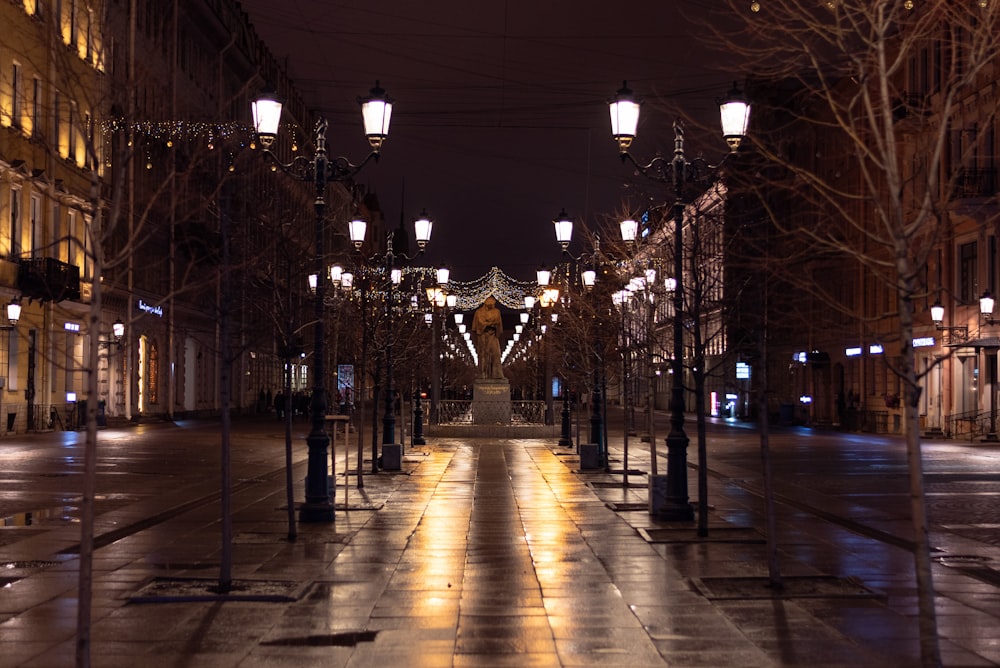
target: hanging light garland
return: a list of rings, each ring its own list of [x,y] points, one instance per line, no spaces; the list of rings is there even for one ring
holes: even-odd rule
[[[471,310],[482,304],[488,297],[492,296],[501,304],[512,309],[523,309],[525,295],[534,295],[538,289],[536,283],[532,281],[519,281],[510,277],[499,268],[494,266],[485,274],[481,277],[468,282],[454,281],[449,282],[448,292],[457,296],[456,308],[460,310]]]
[[[132,122],[122,119],[110,119],[99,124],[102,134],[109,135],[125,132],[162,142],[169,148],[179,141],[205,140],[207,146],[214,147],[217,142],[237,140],[247,144],[252,143],[254,138],[253,129],[245,124],[236,122],[216,123],[177,120],[173,121],[136,121]],[[290,129],[297,133],[298,127],[291,124]]]
[[[150,145],[158,143],[170,150],[180,144],[202,143],[210,152],[219,147],[225,147],[228,152],[228,171],[235,171],[234,147],[256,149],[256,138],[253,128],[238,122],[215,123],[192,121],[140,121],[130,122],[123,119],[110,119],[99,124],[98,128],[103,135],[108,136],[121,133],[128,133],[134,137],[142,139],[145,155],[144,167],[149,171],[154,166]],[[299,145],[300,127],[296,124],[287,124],[291,134],[291,152],[297,152]],[[130,140],[129,147],[133,146]]]

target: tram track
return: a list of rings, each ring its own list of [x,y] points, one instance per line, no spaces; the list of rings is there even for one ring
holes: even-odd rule
[[[916,550],[917,544],[913,541],[867,525],[820,508],[812,504],[782,493],[775,491],[774,496],[775,501],[800,511],[808,513],[860,535],[912,552]],[[764,499],[765,491],[760,485],[756,485],[744,479],[740,479],[708,467],[706,472],[718,480],[731,484],[759,498]],[[698,470],[698,464],[690,461],[687,465],[693,469]]]
[[[94,548],[99,549],[106,546],[194,510],[219,500],[222,495],[222,490],[212,492],[171,507],[135,522],[98,534],[94,535]],[[236,494],[264,483],[274,482],[277,478],[284,478],[286,468],[282,466],[254,477],[242,480],[232,486],[231,494]],[[81,546],[79,542],[59,550],[56,554],[63,555],[74,555],[79,554]]]

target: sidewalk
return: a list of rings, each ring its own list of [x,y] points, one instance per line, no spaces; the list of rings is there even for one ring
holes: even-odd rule
[[[234,580],[247,587],[230,596],[210,595],[220,558],[218,506],[206,481],[199,504],[188,489],[101,515],[98,533],[134,527],[96,553],[92,662],[93,666],[629,666],[916,666],[919,662],[911,557],[906,552],[802,512],[784,514],[781,535],[783,569],[795,598],[779,599],[757,585],[768,572],[756,497],[725,479],[710,477],[710,538],[694,539],[691,526],[657,523],[645,510],[645,476],[602,473],[580,473],[571,449],[556,447],[554,439],[520,440],[435,440],[407,452],[402,473],[366,476],[364,490],[339,474],[334,494],[339,505],[334,525],[299,525],[299,539],[288,542],[283,472],[262,461],[234,487]],[[49,531],[0,547],[9,584],[0,591],[0,666],[73,666],[78,526]],[[963,631],[980,645],[1000,646],[996,609],[999,592],[957,578],[939,581],[945,666],[995,665],[1000,654],[974,653],[962,641]],[[960,610],[947,590],[973,590],[986,604]],[[648,470],[648,445],[634,438],[628,467]],[[612,468],[621,467],[621,434],[611,441]],[[166,601],[193,586],[206,600]],[[835,576],[868,570],[867,586]],[[154,602],[136,602],[144,590]],[[295,480],[305,473],[300,459]]]

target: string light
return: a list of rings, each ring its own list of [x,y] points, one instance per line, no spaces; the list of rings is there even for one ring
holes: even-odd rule
[[[456,307],[461,310],[470,310],[479,306],[485,301],[487,297],[493,296],[499,303],[509,308],[519,310],[523,308],[525,295],[534,295],[537,291],[537,285],[532,281],[519,281],[510,277],[499,268],[494,266],[480,278],[468,282],[454,281],[449,282],[448,293],[457,295],[457,302]]]
[[[159,142],[171,149],[180,142],[204,142],[208,149],[212,150],[221,142],[227,144],[237,144],[242,147],[256,148],[255,135],[252,128],[240,122],[213,123],[192,121],[144,121],[128,122],[122,119],[111,119],[98,124],[99,131],[106,136],[126,132],[133,136],[142,136],[148,142]],[[291,123],[292,139],[291,151],[298,151],[298,126]],[[134,142],[130,139],[127,146],[132,147]]]

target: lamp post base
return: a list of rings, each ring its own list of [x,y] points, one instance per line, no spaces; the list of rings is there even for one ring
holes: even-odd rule
[[[323,418],[319,417],[313,424],[313,429],[306,439],[308,449],[307,466],[307,473],[305,481],[305,501],[299,508],[300,521],[309,523],[334,522],[334,508],[330,491],[331,481],[328,466],[328,448],[330,440],[323,427]],[[325,412],[322,401],[316,402],[314,393],[314,401],[312,408],[314,415],[323,416]]]
[[[666,475],[654,475],[648,477],[648,511],[651,516],[661,520],[680,522],[694,521],[694,510],[691,504],[683,500],[670,498],[670,478]]]
[[[688,503],[681,503],[665,500],[658,510],[655,515],[658,519],[666,521],[683,522],[694,522],[694,513],[693,506]]]
[[[334,522],[334,507],[328,503],[311,503],[307,502],[300,505],[299,510],[299,520],[304,523],[327,523]]]

